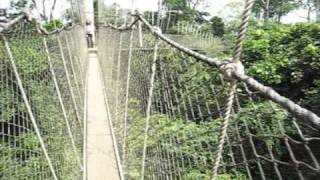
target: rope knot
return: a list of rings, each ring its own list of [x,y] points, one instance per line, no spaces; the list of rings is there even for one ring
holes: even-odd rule
[[[220,65],[220,69],[223,73],[225,78],[230,81],[234,81],[236,80],[234,76],[234,74],[244,75],[245,73],[244,67],[242,63],[239,61],[233,61],[233,59],[228,59]]]

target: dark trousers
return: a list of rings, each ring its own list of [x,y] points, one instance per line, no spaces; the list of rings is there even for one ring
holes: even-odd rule
[[[93,35],[91,34],[87,34],[87,42],[88,48],[93,48]]]

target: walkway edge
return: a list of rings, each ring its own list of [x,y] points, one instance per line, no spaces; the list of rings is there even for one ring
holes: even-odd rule
[[[83,119],[84,123],[83,138],[83,180],[87,180],[87,126],[88,110],[87,106],[88,98],[88,86],[89,68],[90,64],[88,61],[86,65],[85,76],[84,93],[84,115]],[[89,51],[88,53],[87,62],[89,59]]]
[[[123,169],[119,152],[117,140],[114,132],[112,119],[109,106],[107,94],[106,96],[106,90],[105,81],[103,81],[104,78],[103,73],[101,67],[102,67],[101,64],[100,60],[98,57],[98,61],[100,69],[99,73],[103,83],[102,82],[103,89],[104,99],[106,107],[108,119],[108,124],[111,132],[113,144],[113,148],[116,156],[117,165],[119,174],[120,180],[125,180],[124,175]]]

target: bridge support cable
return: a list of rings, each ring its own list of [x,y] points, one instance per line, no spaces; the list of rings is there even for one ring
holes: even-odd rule
[[[118,49],[119,45],[115,46],[118,48],[111,48],[111,46],[107,46],[107,42],[115,42],[119,43],[119,37],[120,33],[113,34],[111,29],[99,28],[98,31],[99,33],[104,32],[110,36],[101,36],[98,40],[99,45],[99,49],[106,47],[105,51],[98,51],[100,66],[101,64],[101,78],[103,81],[105,101],[108,119],[108,123],[110,128],[114,149],[120,179],[125,179],[125,173],[124,164],[122,161],[122,145],[123,132],[121,128],[122,126],[124,116],[118,116],[115,112],[115,103],[117,98],[115,96],[118,85],[116,84],[117,80],[116,80],[118,75],[117,72],[118,66],[117,62],[119,53]]]
[[[70,70],[71,68],[70,74],[73,79],[72,80],[73,83],[74,81],[75,87],[77,94],[78,103],[77,103],[79,108],[83,107],[83,105],[82,98],[79,97],[83,97],[83,95],[81,91],[80,83],[82,80],[76,75],[78,74],[82,75],[78,72],[76,72],[75,61],[75,55],[74,57],[71,51],[70,44],[71,43],[74,43],[71,41],[70,43],[69,37],[68,39],[69,34],[67,34],[64,39],[65,39],[65,41],[68,53],[70,65]],[[81,115],[78,116],[81,117]]]
[[[126,149],[127,127],[128,116],[129,92],[131,76],[131,66],[132,56],[133,40],[134,33],[132,29],[130,32],[129,47],[128,58],[127,75],[125,99],[125,105],[124,116],[124,120],[123,125],[124,123],[123,138],[122,152],[123,158],[123,163],[125,166],[126,153]]]
[[[145,177],[145,168],[147,152],[147,144],[149,129],[150,124],[149,124],[151,113],[151,109],[154,90],[154,85],[156,73],[156,68],[157,68],[156,64],[158,56],[158,46],[159,46],[158,42],[156,42],[154,48],[154,55],[151,69],[151,73],[149,85],[150,86],[148,92],[148,98],[146,110],[146,115],[145,124],[143,144],[142,158],[141,173],[141,180],[143,180]]]
[[[71,98],[73,105],[74,110],[80,127],[82,127],[82,124],[78,107],[76,100],[76,97],[75,97],[73,88],[71,80],[70,75],[67,64],[65,57],[65,55],[60,38],[61,37],[57,37],[57,39],[61,55],[61,59],[63,63],[64,70],[66,77],[68,85],[69,90],[70,92]]]
[[[87,180],[87,147],[88,143],[87,142],[88,132],[87,128],[88,118],[88,88],[87,90],[88,84],[88,74],[87,72],[83,74],[84,76],[84,84],[83,82],[84,88],[83,86],[84,94],[84,103],[83,107],[84,111],[83,116],[83,153],[82,157],[83,161],[83,180]],[[89,69],[89,62],[86,67],[86,69]],[[82,70],[82,67],[80,67],[81,68]],[[81,64],[79,65],[81,66]]]
[[[244,82],[253,88],[266,96],[271,100],[279,104],[298,117],[305,119],[311,122],[317,126],[320,124],[320,118],[314,113],[298,105],[291,100],[282,96],[271,88],[263,85],[248,75],[234,71],[231,73],[233,78],[238,80]],[[210,58],[204,55],[194,51],[179,44],[171,40],[164,35],[148,23],[148,22],[141,14],[137,14],[133,15],[140,19],[143,23],[149,30],[153,34],[157,37],[164,41],[174,48],[176,48],[181,51],[192,57],[196,58],[198,60],[208,64],[214,66],[221,68],[224,63],[216,58]]]
[[[51,159],[49,156],[47,148],[45,144],[36,120],[27,95],[21,78],[19,74],[18,69],[13,56],[12,52],[10,48],[9,42],[7,40],[5,36],[1,35],[1,37],[4,43],[6,50],[8,54],[11,65],[21,94],[24,102],[27,109],[28,114],[32,123],[34,129],[38,139],[39,140],[42,151],[49,166],[49,168],[52,174],[53,179],[58,180],[57,174]]]
[[[285,179],[290,170],[292,178],[303,180],[314,176],[319,170],[319,160],[315,146],[319,142],[317,121],[318,116],[291,101],[246,75],[240,61],[241,53],[253,0],[248,0],[245,9],[236,47],[232,59],[228,61],[211,58],[192,50],[192,43],[204,44],[199,49],[205,53],[211,53],[205,46],[211,46],[210,42],[202,43],[206,37],[210,41],[217,41],[207,34],[203,33],[195,26],[179,24],[178,30],[186,32],[196,42],[178,43],[169,38],[175,36],[162,34],[158,27],[152,26],[159,22],[154,13],[147,14],[148,20],[138,13],[132,15],[137,19],[127,26],[118,27],[104,26],[100,27],[99,36],[104,38],[99,42],[99,56],[105,72],[104,77],[106,84],[116,85],[107,87],[106,96],[109,97],[111,115],[120,117],[127,116],[126,122],[121,118],[111,120],[114,125],[115,137],[118,141],[119,153],[125,163],[124,177],[131,179],[215,179],[231,178],[240,179]],[[121,48],[109,44],[118,44],[119,34],[123,35]],[[154,45],[159,42],[157,49],[157,59],[154,65]],[[164,16],[161,20],[163,28],[168,28],[168,24],[164,25]],[[133,44],[131,44],[130,32],[134,32]],[[154,83],[150,83],[152,74],[155,74]],[[117,61],[121,50],[121,62]],[[154,89],[150,100],[150,88]],[[142,31],[138,23],[142,23]],[[127,70],[130,63],[130,72]],[[118,104],[115,109],[114,102]]]
[[[82,177],[82,161],[79,157],[83,154],[82,140],[83,140],[81,123],[76,122],[82,118],[78,118],[73,106],[61,56],[61,50],[71,54],[73,59],[64,59],[69,69],[73,62],[73,71],[70,75],[72,84],[76,84],[80,89],[82,81],[80,77],[85,69],[87,48],[84,38],[85,32],[79,24],[77,14],[71,17],[72,23],[50,31],[34,16],[38,11],[29,0],[25,8],[17,9],[14,15],[8,13],[8,23],[0,23],[0,120],[0,167],[1,178],[8,179],[66,179]],[[76,98],[80,107],[83,103],[82,87]],[[68,44],[60,42],[60,45],[57,38],[68,40]],[[73,3],[73,10],[79,10],[78,4]],[[79,107],[78,114],[82,116],[84,109]],[[78,43],[72,42],[71,38],[78,38]],[[79,57],[77,61],[74,56]],[[81,66],[76,65],[81,62]]]
[[[71,143],[74,153],[80,167],[80,169],[83,169],[83,166],[80,159],[80,155],[77,149],[76,145],[71,128],[68,117],[66,109],[64,104],[59,86],[57,79],[56,73],[54,69],[53,65],[48,48],[47,42],[46,38],[43,38],[43,41],[46,53],[47,53],[47,57],[50,71],[51,71],[52,77],[56,91],[58,97],[59,103],[61,107],[64,119],[65,120],[68,133]]]
[[[105,101],[107,113],[108,118],[108,122],[112,137],[114,152],[116,157],[117,165],[117,166],[119,173],[120,180],[125,180],[124,174],[124,170],[121,159],[118,147],[118,144],[116,136],[114,129],[113,121],[112,116],[109,105],[110,104],[109,101],[106,91],[107,91],[106,83],[104,82],[103,81],[103,86]],[[104,73],[102,69],[101,74],[101,79],[104,79]],[[103,65],[102,67],[104,67]]]
[[[120,102],[119,98],[120,94],[119,95],[120,84],[121,68],[122,51],[121,51],[123,44],[123,34],[121,33],[119,33],[119,45],[116,64],[117,65],[116,74],[117,80],[116,78],[115,87],[116,85],[115,94],[115,99],[116,97],[115,104],[115,114],[116,122],[118,122],[121,117],[119,113],[119,106]],[[121,128],[123,128],[122,126]]]
[[[235,80],[231,79],[230,88],[230,92],[226,101],[226,107],[223,118],[223,123],[221,128],[222,130],[219,139],[219,144],[215,154],[215,164],[213,168],[213,180],[217,180],[218,176],[218,169],[220,165],[220,161],[222,156],[224,146],[226,139],[231,113],[232,108],[233,106],[235,95],[237,87],[237,83]],[[233,59],[228,63],[232,63],[235,64],[235,67],[239,72],[242,71],[244,75],[244,67],[242,66],[240,58],[241,58],[242,51],[248,28],[249,23],[249,19],[255,0],[246,0],[245,5],[245,9],[242,16],[242,21],[240,26],[240,30],[238,36],[235,48],[234,53]],[[225,68],[225,73],[230,73],[230,74],[232,78],[231,72],[229,72],[228,68],[235,68],[230,66],[230,64],[228,64],[224,67],[223,65],[222,67]],[[261,172],[263,176],[261,177],[264,177],[264,173],[262,170]],[[261,167],[259,163],[259,168],[261,171]],[[240,68],[243,68],[243,70],[240,70]],[[262,178],[263,180],[266,178]]]

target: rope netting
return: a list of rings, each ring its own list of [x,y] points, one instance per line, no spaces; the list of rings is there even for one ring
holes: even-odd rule
[[[1,25],[0,40],[0,162],[0,179],[78,179],[82,177],[83,165],[82,159],[83,147],[84,95],[84,84],[86,61],[86,50],[85,33],[82,27],[77,25],[49,33],[42,27],[40,23],[35,21],[28,12],[23,12],[9,20]],[[72,2],[72,12],[77,13],[79,9]]]
[[[287,99],[242,73],[237,64],[240,56],[241,47],[247,23],[243,22],[238,42],[239,48],[235,49],[234,62],[216,60],[192,51],[192,44],[187,48],[169,39],[170,35],[163,34],[159,27],[167,27],[152,16],[144,16],[138,13],[127,17],[121,16],[122,13],[105,8],[108,12],[100,16],[98,30],[98,51],[105,85],[106,101],[112,123],[116,141],[116,147],[119,152],[119,167],[123,169],[123,174],[126,179],[239,179],[288,179],[293,180],[318,179],[320,169],[319,163],[320,155],[319,148],[320,142],[318,116]],[[199,36],[199,32],[194,31],[193,37]],[[244,14],[248,14],[248,5]],[[244,22],[249,19],[245,15]]]

